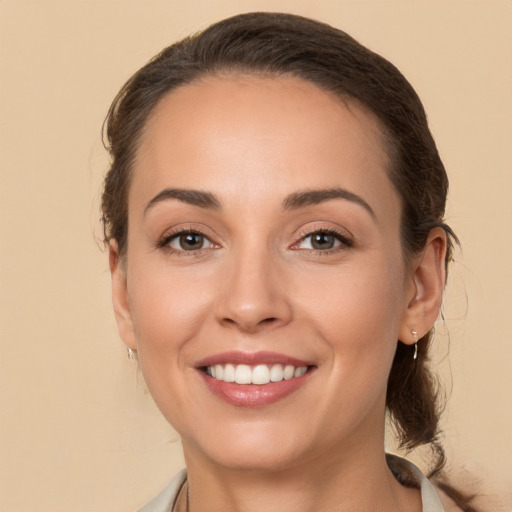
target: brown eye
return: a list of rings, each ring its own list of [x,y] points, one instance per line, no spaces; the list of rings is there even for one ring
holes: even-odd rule
[[[326,233],[316,233],[311,236],[311,246],[313,249],[322,250],[330,249],[334,247],[336,242],[334,235]]]
[[[211,241],[203,235],[193,232],[188,232],[186,233],[182,233],[174,236],[168,241],[168,245],[173,249],[177,251],[195,251],[214,246]]]
[[[309,235],[303,237],[299,243],[294,247],[297,249],[304,249],[312,251],[331,251],[345,247],[346,248],[352,247],[352,243],[350,239],[339,233],[326,230],[321,230],[310,233]]]

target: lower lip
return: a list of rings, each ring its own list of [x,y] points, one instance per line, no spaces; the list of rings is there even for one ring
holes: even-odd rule
[[[277,402],[285,398],[300,388],[306,381],[309,377],[311,369],[305,375],[287,380],[260,385],[250,384],[242,385],[234,383],[229,383],[212,378],[201,371],[199,372],[205,383],[212,393],[226,402],[232,405],[246,407],[260,407]]]

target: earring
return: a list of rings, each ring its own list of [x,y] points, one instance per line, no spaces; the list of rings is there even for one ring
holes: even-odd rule
[[[414,330],[411,331],[414,339],[414,349],[413,360],[416,360],[418,356],[418,344],[417,346],[418,340],[418,332]]]
[[[130,348],[127,348],[127,354],[128,358],[130,361],[134,361],[137,360],[137,351]]]

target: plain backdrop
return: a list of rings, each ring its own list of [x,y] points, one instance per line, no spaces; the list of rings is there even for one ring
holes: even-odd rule
[[[445,322],[437,322],[436,366],[451,398],[444,417],[445,441],[455,476],[461,478],[467,469],[481,480],[483,489],[504,501],[500,509],[496,503],[489,510],[510,510],[512,483],[512,228],[512,4],[511,0],[375,1],[197,0],[179,1],[0,1],[0,511],[117,512],[134,510],[157,492],[183,463],[177,436],[160,416],[118,337],[111,308],[107,256],[99,243],[98,204],[102,178],[108,163],[99,132],[109,104],[124,81],[163,46],[225,16],[251,10],[287,11],[313,17],[343,29],[396,64],[410,80],[424,101],[433,131],[452,182],[447,219],[459,235],[463,247],[452,270],[444,308]]]

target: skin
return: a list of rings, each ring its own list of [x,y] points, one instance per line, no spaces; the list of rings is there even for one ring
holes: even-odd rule
[[[412,329],[422,335],[433,325],[438,313],[444,281],[445,236],[441,229],[432,230],[423,253],[406,262],[400,238],[400,200],[387,175],[389,163],[376,120],[365,111],[299,79],[231,75],[207,78],[169,93],[155,108],[146,125],[136,160],[129,196],[128,251],[121,263],[114,240],[110,250],[114,307],[121,337],[128,346],[138,351],[139,364],[156,403],[181,436],[189,474],[191,511],[346,511],[350,510],[421,511],[419,491],[402,487],[389,472],[384,457],[385,388],[397,341],[412,344]],[[212,395],[195,366],[202,358],[233,350],[248,352],[273,351],[310,362],[314,367],[302,386],[286,398],[260,408],[234,406]],[[302,191],[335,188],[358,195],[372,211],[350,198],[335,198],[293,208],[282,208],[287,197]],[[167,188],[200,190],[214,195],[219,204],[207,208],[174,198],[151,201]],[[187,252],[172,235],[183,229],[198,232],[206,237],[201,249]],[[310,234],[332,229],[341,235],[327,251],[312,248]]]

